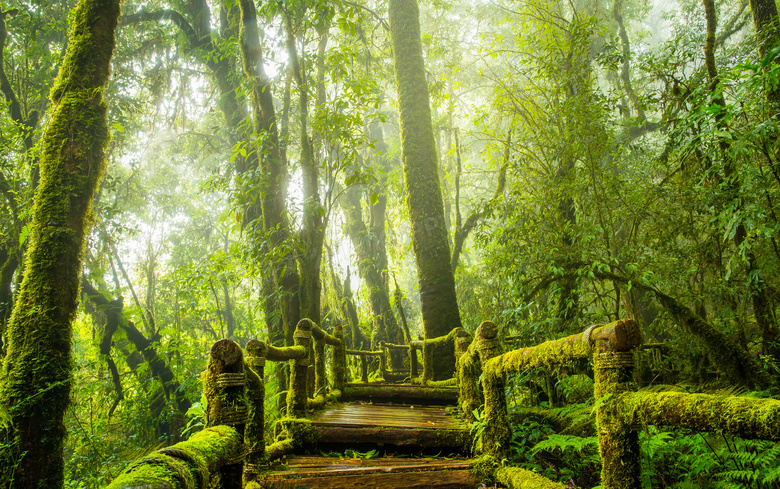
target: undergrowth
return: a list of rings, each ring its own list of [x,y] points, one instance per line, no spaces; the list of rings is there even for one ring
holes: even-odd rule
[[[669,488],[676,489],[763,489],[780,488],[780,444],[769,441],[744,439],[721,433],[699,433],[667,427],[646,426],[639,432],[642,455],[641,489]],[[595,409],[592,400],[553,409],[548,408],[546,402],[537,402],[537,406],[530,407],[509,401],[509,411],[512,433],[510,463],[535,472],[573,487],[599,488],[601,467],[595,425]],[[507,400],[517,399],[517,384],[508,383]],[[480,415],[472,431],[478,434],[484,421]],[[743,395],[760,396],[765,393],[752,393],[738,392]]]

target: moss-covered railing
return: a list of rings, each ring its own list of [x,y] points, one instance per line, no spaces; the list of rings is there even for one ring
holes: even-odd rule
[[[376,373],[377,382],[405,380],[414,383],[424,384],[431,387],[456,386],[458,381],[455,375],[456,365],[456,358],[465,352],[472,339],[471,335],[459,326],[446,335],[426,340],[412,341],[407,345],[401,345],[381,342],[379,350],[370,351],[356,350],[346,350],[347,355],[359,358],[360,366],[360,382],[367,385],[371,376],[370,366],[372,357],[379,360],[373,363],[379,367]],[[437,356],[451,357],[452,371],[437,374],[433,372],[432,359]],[[408,356],[408,369],[390,370],[391,358],[395,353]],[[422,351],[423,364],[422,375],[420,375],[420,366],[419,355]]]
[[[511,437],[505,393],[507,375],[534,369],[550,368],[593,356],[596,382],[595,393],[597,399],[627,386],[633,364],[633,351],[642,343],[638,325],[632,320],[623,320],[606,325],[592,326],[582,333],[530,347],[504,353],[495,323],[485,321],[479,326],[474,340],[458,361],[458,374],[460,391],[459,404],[466,419],[473,421],[475,409],[484,404],[484,428],[481,441],[481,450],[484,456],[477,468],[485,476],[492,473],[497,481],[511,488],[564,488],[564,485],[552,482],[532,472],[504,465],[498,462],[507,458]],[[603,407],[598,410],[597,419],[602,460],[629,443],[624,434],[602,417]]]
[[[523,348],[504,353],[496,326],[490,322],[483,322],[478,329],[474,341],[458,360],[459,406],[466,419],[475,421],[474,412],[484,403],[484,427],[481,443],[482,458],[475,470],[483,477],[492,477],[509,488],[565,488],[562,484],[552,482],[536,474],[499,463],[507,457],[511,436],[507,413],[505,385],[508,375],[534,369],[548,369],[558,365],[592,357],[594,372],[594,396],[596,400],[596,420],[602,469],[600,486],[604,489],[626,489],[640,487],[640,454],[638,430],[649,425],[662,425],[697,431],[716,431],[753,439],[780,440],[780,404],[779,400],[671,392],[636,392],[633,372],[638,352],[642,349],[640,329],[633,320],[627,319],[604,325],[591,326],[582,333],[528,348]]]
[[[246,359],[241,348],[231,340],[220,340],[212,346],[206,370],[201,374],[206,402],[205,429],[188,440],[160,450],[137,461],[112,482],[108,489],[125,489],[142,487],[146,489],[212,488],[235,489],[252,486],[251,482],[268,462],[290,452],[302,442],[296,434],[283,429],[273,444],[266,446],[264,405],[265,401],[265,385],[264,374],[266,361],[290,361],[290,381],[287,393],[287,415],[279,425],[286,426],[292,420],[305,417],[307,410],[323,406],[328,398],[340,398],[346,381],[346,353],[341,326],[336,326],[332,336],[308,319],[304,319],[296,326],[294,347],[275,347],[258,340],[251,340],[246,347]],[[331,388],[327,397],[328,383],[325,362],[325,345],[332,345]]]

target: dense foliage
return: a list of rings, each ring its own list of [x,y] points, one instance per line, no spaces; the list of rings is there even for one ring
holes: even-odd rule
[[[660,344],[638,378],[643,385],[676,384],[690,390],[746,388],[758,396],[774,396],[780,367],[776,312],[780,299],[780,157],[778,145],[779,50],[773,22],[745,0],[653,2],[638,0],[503,0],[496,2],[418,1],[446,235],[452,256],[442,257],[454,275],[461,322],[469,331],[488,318],[523,347],[626,316],[640,321],[646,342]],[[73,327],[73,400],[67,414],[66,487],[101,487],[139,454],[190,435],[203,422],[199,378],[210,344],[223,337],[289,343],[296,317],[311,316],[328,328],[343,321],[348,343],[358,349],[382,341],[404,342],[425,334],[411,235],[413,231],[401,156],[401,129],[386,1],[124,0],[107,100],[111,135],[108,170],[95,203],[83,270],[81,308]],[[48,95],[67,48],[67,21],[76,1],[7,0],[0,5],[0,194],[0,330],[3,356],[8,351],[6,327],[25,272],[42,139],[52,119]],[[583,487],[598,485],[597,456],[585,370],[534,373],[512,386],[515,461]],[[777,487],[776,445],[652,429],[642,435],[650,487]],[[267,396],[269,418],[279,415],[279,394]],[[268,388],[281,393],[286,372],[278,371]],[[415,234],[438,229],[438,223],[418,222]],[[559,409],[540,418],[536,404]],[[10,423],[0,408],[0,425]]]

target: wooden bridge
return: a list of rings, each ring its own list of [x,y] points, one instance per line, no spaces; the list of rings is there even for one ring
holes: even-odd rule
[[[748,438],[780,440],[780,401],[671,392],[635,392],[633,365],[642,340],[637,324],[630,319],[588,328],[582,333],[532,347],[504,352],[496,327],[488,321],[479,326],[474,338],[460,328],[444,337],[408,345],[382,345],[380,352],[347,351],[339,326],[330,335],[308,320],[301,320],[296,330],[294,347],[277,348],[253,339],[244,350],[228,339],[214,343],[203,379],[207,428],[186,441],[158,451],[132,465],[110,485],[108,489],[273,488],[472,488],[489,486],[528,489],[563,489],[568,487],[506,463],[511,437],[505,388],[508,375],[586,359],[593,360],[596,421],[602,467],[601,484],[604,489],[640,488],[640,452],[637,431],[650,424],[673,426],[699,431],[721,431]],[[272,433],[266,433],[264,376],[267,361],[291,363],[286,416],[275,423]],[[424,366],[418,379],[418,353],[454,356],[453,378],[433,382]],[[347,383],[348,356],[360,366],[361,382]],[[478,436],[473,437],[469,427],[478,409],[484,412]],[[401,350],[409,355],[408,371],[393,370]],[[379,382],[368,382],[370,363],[379,363]],[[416,381],[405,384],[384,382],[392,378]]]

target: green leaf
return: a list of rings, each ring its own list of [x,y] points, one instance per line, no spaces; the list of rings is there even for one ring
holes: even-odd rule
[[[32,226],[32,222],[28,222],[22,229],[19,236],[19,246],[22,247],[26,241]]]

